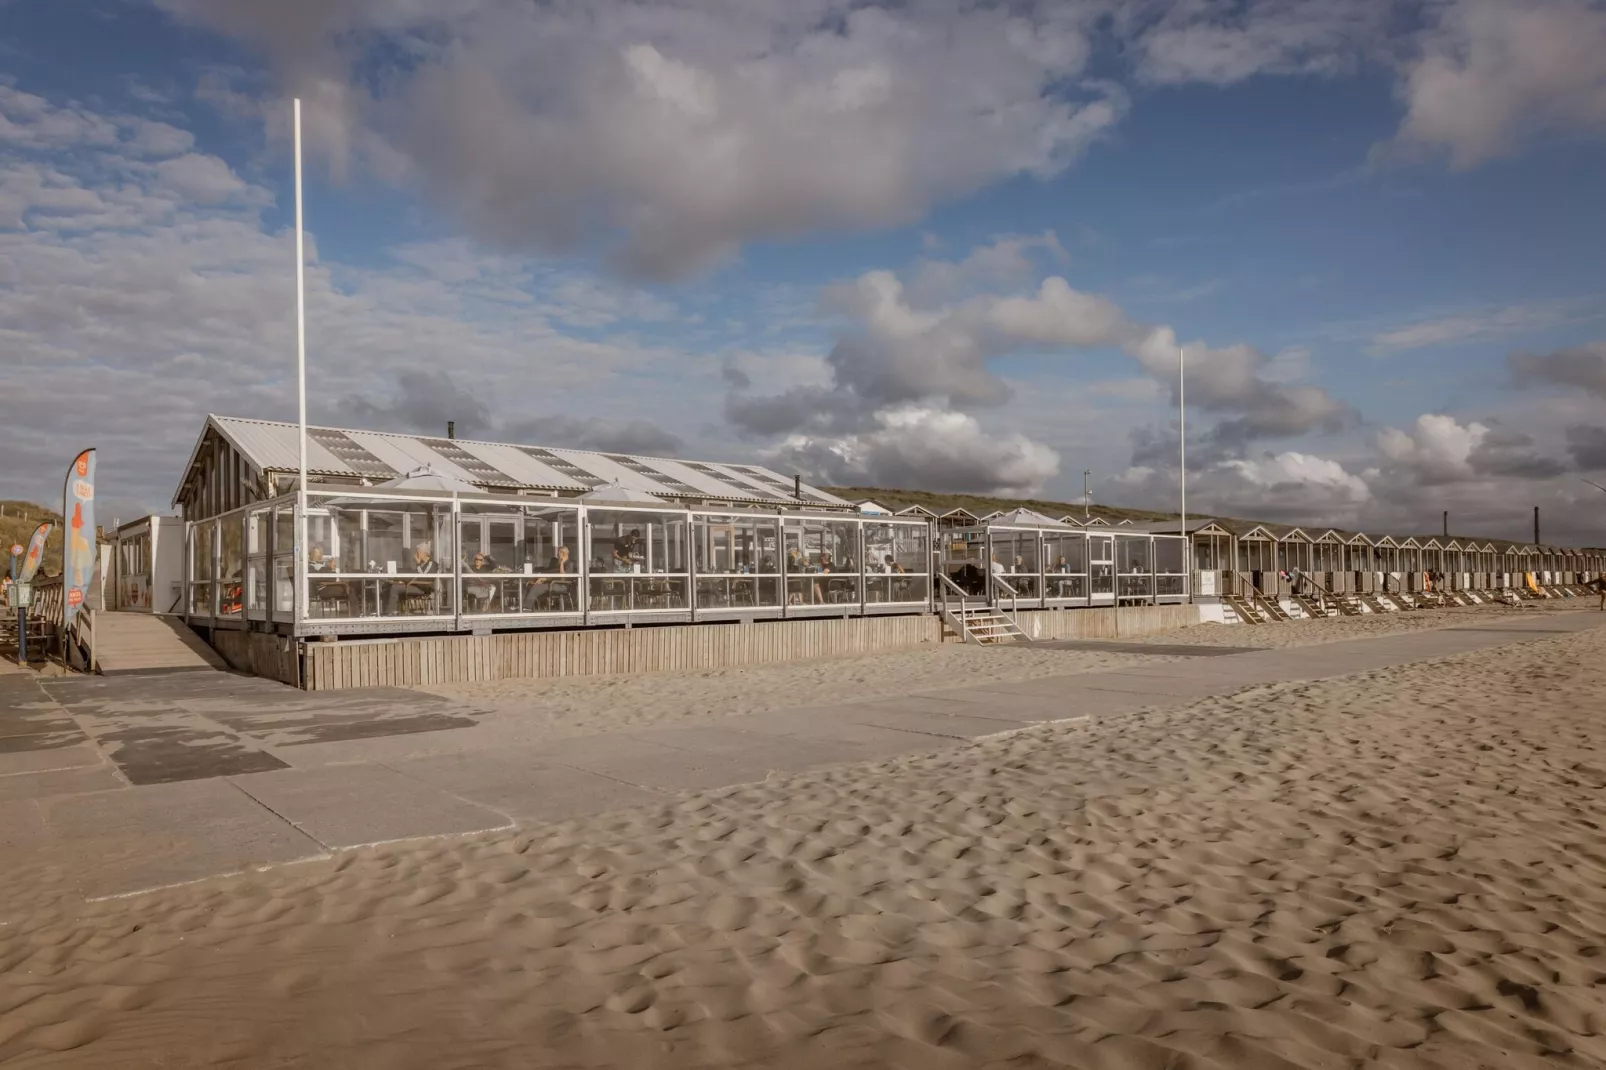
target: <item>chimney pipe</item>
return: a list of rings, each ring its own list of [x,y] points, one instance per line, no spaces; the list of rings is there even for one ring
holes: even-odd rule
[[[447,431],[446,433],[448,440],[455,440],[455,421],[447,421]]]
[[[1540,545],[1540,508],[1536,505],[1533,511],[1533,541],[1536,546]]]
[[[1448,538],[1448,512],[1446,509],[1443,513],[1443,527],[1442,534],[1444,538]]]
[[[794,498],[800,501],[803,499],[801,479],[800,474],[794,474]]]

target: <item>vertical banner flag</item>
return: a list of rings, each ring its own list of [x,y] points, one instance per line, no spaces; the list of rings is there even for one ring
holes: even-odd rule
[[[53,526],[53,522],[45,521],[38,526],[30,540],[20,568],[19,582],[31,584],[39,568],[43,557],[46,540]]]
[[[67,528],[63,542],[63,577],[64,591],[63,626],[70,625],[83,603],[94,576],[96,561],[96,530],[94,516],[94,490],[95,450],[91,448],[79,453],[67,475],[64,491],[64,516]]]

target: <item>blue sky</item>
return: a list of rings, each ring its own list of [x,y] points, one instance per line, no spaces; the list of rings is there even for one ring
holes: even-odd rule
[[[13,371],[0,400],[3,497],[51,497],[60,466],[92,426],[110,496],[126,511],[164,507],[204,412],[293,417],[288,97],[301,94],[307,111],[310,371],[315,419],[434,431],[449,418],[478,435],[724,457],[758,456],[826,481],[1076,496],[1090,467],[1102,501],[1164,507],[1176,500],[1174,351],[1189,347],[1189,496],[1197,510],[1355,526],[1430,529],[1443,508],[1469,533],[1519,536],[1535,503],[1558,538],[1601,543],[1606,461],[1606,211],[1606,5],[1588,0],[1503,4],[1480,0],[1156,0],[965,8],[924,1],[868,10],[827,0],[591,4],[584,19],[562,8],[472,0],[444,21],[383,0],[339,0],[285,10],[239,0],[63,0],[0,5],[0,330]]]

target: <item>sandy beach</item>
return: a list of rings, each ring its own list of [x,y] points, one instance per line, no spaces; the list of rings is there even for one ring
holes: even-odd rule
[[[1315,683],[1271,685],[1186,706],[1044,727],[924,756],[826,770],[513,833],[366,848],[317,862],[91,904],[50,903],[0,929],[0,1062],[20,1067],[234,1066],[447,1067],[717,1066],[1443,1067],[1599,1066],[1606,1058],[1600,987],[1606,980],[1606,868],[1597,821],[1606,796],[1606,682],[1589,668],[1606,657],[1606,633],[1595,631]]]
[[[730,669],[434,685],[420,689],[471,703],[486,712],[490,727],[523,742],[712,720],[775,709],[900,695],[959,679],[974,684],[1018,681],[1076,673],[1103,672],[1140,663],[1152,664],[1164,656],[1020,646],[998,651],[955,643],[859,657],[814,659]],[[1484,605],[1287,622],[1272,626],[1200,625],[1119,641],[1166,645],[1197,644],[1269,648],[1286,648],[1405,633],[1529,613],[1537,609]]]

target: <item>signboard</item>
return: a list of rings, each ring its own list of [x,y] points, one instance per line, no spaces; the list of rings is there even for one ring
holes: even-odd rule
[[[38,525],[30,540],[19,572],[18,581],[27,584],[33,580],[42,561],[46,540],[53,526],[52,522],[46,521]]]
[[[1216,585],[1216,571],[1204,571],[1197,574],[1198,584],[1197,594],[1204,596],[1213,596],[1217,594]]]
[[[94,500],[95,449],[86,449],[77,456],[67,475],[64,488],[64,515],[67,525],[63,554],[63,571],[64,597],[63,626],[69,626],[83,603],[89,586],[94,579],[97,560]]]

